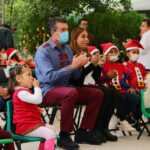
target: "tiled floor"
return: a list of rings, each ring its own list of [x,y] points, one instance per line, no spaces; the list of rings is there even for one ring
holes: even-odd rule
[[[144,132],[144,133],[140,139],[141,140],[137,140],[137,136],[138,134],[137,132],[135,133],[131,136],[127,135],[128,136],[123,136],[121,132],[119,131],[114,134],[118,135],[118,142],[108,142],[104,144],[96,146],[92,145],[82,144],[80,144],[80,150],[150,150],[150,137],[148,137],[146,132]],[[22,144],[22,150],[37,150],[38,148],[39,142],[35,142],[33,143],[28,143]],[[59,122],[56,118],[54,124],[57,130],[58,133],[59,131]],[[1,121],[0,120],[0,124],[2,125],[5,123]],[[61,150],[60,148],[56,148],[56,150]],[[15,149],[17,150],[17,148]]]

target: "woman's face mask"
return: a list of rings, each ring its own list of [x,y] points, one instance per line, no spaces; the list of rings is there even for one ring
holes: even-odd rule
[[[130,58],[130,59],[132,62],[136,62],[139,58],[139,55],[135,54],[132,54]]]
[[[109,59],[110,61],[115,62],[119,59],[118,56],[119,55],[112,55],[114,56],[110,56]]]

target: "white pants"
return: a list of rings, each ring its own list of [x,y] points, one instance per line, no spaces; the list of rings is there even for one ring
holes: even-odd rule
[[[54,127],[54,126],[47,124],[44,126],[42,126],[36,129],[25,135],[25,136],[32,137],[38,137],[43,138],[47,140],[48,139],[55,138],[56,132],[55,128]]]

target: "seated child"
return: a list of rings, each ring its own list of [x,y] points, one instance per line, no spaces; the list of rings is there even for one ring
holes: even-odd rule
[[[0,139],[13,139],[12,136],[9,132],[4,130],[0,130]],[[15,150],[14,143],[8,143],[6,144],[5,145],[5,150]],[[0,149],[1,150],[2,150],[1,146]]]
[[[136,94],[136,91],[134,87],[128,85],[126,82],[129,76],[129,70],[126,66],[122,64],[117,62],[119,54],[119,50],[118,49],[114,44],[110,43],[106,43],[101,45],[103,49],[103,54],[106,55],[107,60],[105,64],[103,66],[103,73],[106,73],[111,70],[115,70],[117,73],[117,74],[116,78],[113,78],[110,82],[106,82],[107,86],[113,86],[117,89],[120,94],[119,105],[117,109],[117,115],[120,119],[120,129],[122,130],[131,131],[129,132],[135,131],[135,127],[134,129],[127,121],[126,115],[127,116],[131,112],[138,106],[140,106],[140,96]]]
[[[128,45],[127,43],[126,50],[126,56],[128,60],[124,64],[128,67],[130,71],[130,75],[128,79],[128,84],[131,86],[135,87],[135,89],[139,91],[145,89],[145,87],[144,80],[147,73],[143,65],[142,64],[137,62],[137,61],[139,57],[139,50],[140,50],[144,49],[142,45],[136,40],[132,40]]]
[[[26,65],[16,64],[15,66],[10,68],[10,77],[8,81],[8,92],[13,95],[13,103],[14,107],[13,122],[16,127],[16,134],[25,136],[36,137],[40,137],[45,139],[45,141],[40,143],[39,150],[54,150],[55,140],[55,131],[54,127],[47,124],[44,124],[41,119],[41,114],[39,109],[36,104],[40,104],[42,101],[42,93],[40,87],[39,89],[39,84],[37,80],[32,77],[32,73],[30,68]],[[34,87],[34,94],[29,90],[33,85]]]
[[[6,64],[9,66],[13,64],[13,63],[20,64],[25,64],[29,66],[30,67],[35,67],[35,63],[30,59],[23,58],[17,50],[13,48],[8,48],[6,51],[8,61],[7,59]]]

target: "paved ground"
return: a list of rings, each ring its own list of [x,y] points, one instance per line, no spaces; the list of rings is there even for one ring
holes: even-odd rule
[[[128,136],[123,136],[121,132],[119,131],[114,134],[118,135],[118,142],[108,142],[104,144],[96,146],[84,144],[80,144],[80,150],[149,150],[150,148],[150,137],[148,137],[146,132],[144,132],[144,133],[140,139],[141,140],[137,140],[137,136],[138,134],[137,132],[135,133],[131,136],[127,135]],[[22,150],[37,150],[38,148],[39,142],[32,142],[34,143],[30,143],[22,144]],[[56,118],[54,124],[57,130],[57,134],[59,131],[59,122]],[[4,122],[0,120],[0,125],[4,125]],[[61,150],[60,148],[56,148],[56,150]],[[17,148],[15,149],[17,150]],[[73,136],[72,137],[73,139]]]

